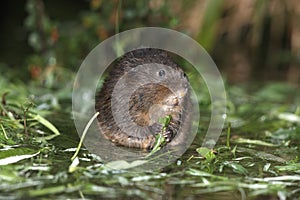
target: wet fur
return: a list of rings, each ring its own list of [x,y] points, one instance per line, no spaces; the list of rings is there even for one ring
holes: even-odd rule
[[[130,147],[145,149],[151,149],[155,142],[155,134],[161,131],[162,125],[157,122],[157,123],[150,124],[148,110],[152,104],[164,105],[164,100],[168,95],[172,95],[171,91],[156,84],[149,84],[141,87],[133,93],[130,103],[130,113],[134,122],[141,126],[144,126],[148,128],[149,132],[145,133],[134,133],[128,135],[120,130],[120,129],[114,121],[112,114],[111,101],[111,96],[116,83],[122,76],[136,66],[148,63],[156,63],[166,65],[182,72],[183,73],[182,69],[171,59],[165,51],[156,49],[146,48],[132,51],[126,54],[114,64],[108,76],[104,82],[102,87],[96,96],[96,111],[99,111],[100,115],[98,115],[98,125],[104,137],[110,140],[115,144]],[[181,114],[184,108],[180,105],[175,105],[170,114],[172,118],[167,128],[166,133],[167,142],[170,142],[176,135],[182,121],[182,116]],[[178,80],[179,84],[182,80]]]

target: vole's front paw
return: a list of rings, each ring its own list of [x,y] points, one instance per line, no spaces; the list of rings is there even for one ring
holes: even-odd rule
[[[173,131],[169,128],[167,128],[163,133],[163,137],[164,137],[166,142],[169,142],[173,139],[174,135]]]
[[[163,131],[163,125],[159,123],[154,123],[153,125],[149,126],[149,129],[152,134],[155,135],[162,133],[162,134],[165,139],[165,140],[167,143],[171,141],[175,135],[172,129],[168,127]]]

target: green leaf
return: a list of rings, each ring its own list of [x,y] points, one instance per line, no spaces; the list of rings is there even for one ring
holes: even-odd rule
[[[284,163],[286,162],[286,160],[280,157],[276,156],[272,154],[261,151],[259,151],[247,148],[239,147],[237,148],[238,152],[246,152],[253,156],[257,157],[264,160],[273,161]]]
[[[18,161],[33,157],[39,154],[41,152],[39,151],[35,151],[31,149],[27,148],[11,148],[7,149],[4,149],[0,150],[0,165],[6,165],[18,162]]]
[[[54,133],[54,135],[52,135],[45,137],[41,138],[37,138],[37,141],[48,140],[50,140],[59,135],[60,135],[60,133],[56,127],[50,122],[46,119],[38,114],[36,114],[30,113],[29,116],[33,118],[33,119],[37,121],[46,127]]]
[[[50,187],[46,188],[31,190],[29,192],[30,196],[41,196],[55,194],[65,192],[67,191],[67,187],[63,185],[59,185],[59,186]]]
[[[156,136],[156,138],[154,146],[150,153],[145,157],[149,157],[161,149],[161,146],[163,146],[165,142],[165,138],[164,138],[162,133],[158,133]]]
[[[166,115],[168,116],[162,117],[159,119],[159,124],[160,122],[163,126],[161,132],[156,134],[156,138],[155,143],[151,151],[146,157],[149,157],[161,149],[161,147],[165,145],[166,144],[165,137],[163,137],[163,134],[168,126],[172,118],[170,115]]]
[[[159,119],[159,123],[160,123],[164,126],[162,127],[167,127],[168,126],[170,122],[172,117],[169,115],[168,116],[162,117]]]
[[[187,174],[189,175],[198,176],[205,177],[209,177],[221,180],[226,180],[229,178],[225,177],[214,175],[210,173],[203,171],[191,168],[189,170],[188,168]]]
[[[237,173],[246,175],[248,172],[248,170],[241,165],[235,162],[227,161],[226,160],[223,164],[226,166],[227,166],[233,169],[233,171]]]
[[[265,142],[260,140],[256,140],[241,138],[239,138],[233,141],[236,143],[241,143],[252,144],[271,147],[275,147],[278,146],[271,143]]]
[[[300,173],[300,163],[291,163],[291,164],[283,166],[275,166],[275,170],[276,169],[280,171],[291,172],[295,172]]]
[[[209,149],[205,147],[199,147],[201,148],[197,148],[196,151],[202,156],[209,161],[211,161],[216,158],[216,156],[211,149]]]

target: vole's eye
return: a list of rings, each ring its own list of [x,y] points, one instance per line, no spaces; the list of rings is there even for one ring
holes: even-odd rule
[[[166,74],[164,70],[160,70],[158,73],[158,76],[162,78],[165,77],[165,73]]]

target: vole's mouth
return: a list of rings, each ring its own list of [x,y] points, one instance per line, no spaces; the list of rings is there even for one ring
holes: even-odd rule
[[[163,103],[167,106],[173,106],[171,107],[176,106],[179,104],[179,98],[174,94],[173,94],[169,96],[165,99],[165,103]]]
[[[183,100],[187,93],[187,89],[181,89],[183,90],[179,90],[175,95],[174,93],[166,98],[166,101],[165,101],[167,105],[172,106],[176,106],[182,103]]]

